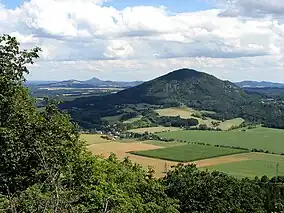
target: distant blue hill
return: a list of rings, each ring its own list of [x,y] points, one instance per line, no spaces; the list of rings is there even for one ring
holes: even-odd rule
[[[127,88],[136,86],[144,82],[140,81],[127,82],[121,81],[104,81],[97,78],[93,78],[85,81],[76,80],[72,79],[73,80],[59,81],[29,81],[25,83],[25,85],[30,86],[42,87],[57,88],[61,88],[59,87],[66,88],[97,88],[101,87],[118,88]]]
[[[279,83],[263,81],[259,82],[260,81],[244,81],[240,82],[235,82],[233,83],[240,87],[245,88],[284,88],[284,84],[283,83]]]

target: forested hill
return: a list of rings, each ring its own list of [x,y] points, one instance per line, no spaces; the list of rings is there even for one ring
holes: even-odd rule
[[[241,89],[232,83],[227,81],[222,81],[211,75],[190,69],[181,69],[169,73],[165,75],[131,88],[126,89],[115,94],[98,98],[99,97],[91,97],[82,99],[78,99],[72,102],[66,103],[64,106],[84,108],[88,108],[89,105],[93,106],[104,107],[101,105],[106,105],[127,104],[143,103],[156,104],[178,105],[182,104],[189,105],[199,108],[216,109],[216,107],[221,106],[235,104],[239,105],[242,104],[250,99],[250,95],[247,94]]]
[[[169,73],[165,75],[137,86],[136,87],[121,91],[121,92],[115,96],[120,99],[131,100],[135,100],[138,102],[144,102],[154,104],[174,104],[178,105],[183,104],[199,108],[205,108],[211,110],[216,110],[220,106],[235,104],[241,104],[251,98],[244,91],[232,83],[227,81],[222,81],[211,75],[190,69],[181,69]]]
[[[228,81],[223,81],[211,75],[191,69],[184,68],[169,73],[165,75],[139,85],[108,96],[96,97],[92,97],[77,99],[71,102],[67,102],[62,105],[62,108],[67,109],[71,112],[76,121],[80,121],[84,115],[93,116],[95,120],[105,116],[116,114],[116,109],[126,105],[133,104],[145,103],[153,105],[161,105],[165,107],[185,105],[198,109],[211,110],[217,113],[213,115],[218,119],[228,119],[236,117],[242,117],[246,120],[265,123],[267,126],[280,127],[284,127],[284,117],[282,112],[284,107],[282,102],[276,103],[263,103],[266,97],[256,94],[252,94],[246,93],[243,89]]]

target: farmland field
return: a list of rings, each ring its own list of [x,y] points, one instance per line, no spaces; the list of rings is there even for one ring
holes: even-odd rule
[[[244,119],[240,118],[234,118],[236,119],[227,120],[223,122],[222,121],[218,127],[223,130],[227,130],[231,128],[233,126],[237,126],[241,125],[244,121]]]
[[[276,168],[277,162],[279,165],[279,169],[278,167],[279,175],[283,176],[284,174],[284,156],[268,154],[260,153],[250,153],[246,155],[247,159],[242,161],[225,163],[220,164],[212,166],[209,166],[205,167],[211,170],[216,170],[227,173],[234,176],[242,178],[245,177],[253,178],[256,176],[260,177],[264,175],[269,176],[267,177],[272,177],[276,175]]]
[[[185,145],[185,143],[181,142],[174,142],[176,141],[172,142],[157,141],[153,140],[149,140],[147,141],[143,141],[143,143],[150,144],[162,147],[172,147],[176,146]]]
[[[142,151],[135,151],[130,153],[135,154],[137,154],[136,155],[155,158],[173,161],[182,162],[187,162],[204,159],[211,158],[228,155],[240,153],[242,153],[245,151],[241,150],[225,148],[220,148],[211,146],[207,146],[191,144],[185,144],[187,145],[183,145],[177,146],[157,149]]]
[[[97,134],[81,134],[80,137],[80,139],[85,140],[88,146],[89,145],[94,144],[107,143],[111,141],[109,140],[107,140],[100,137],[103,135]]]
[[[91,145],[88,147],[91,152],[96,155],[101,155],[105,157],[107,157],[112,153],[116,154],[117,157],[122,161],[125,157],[129,157],[130,160],[141,165],[146,171],[150,165],[155,171],[155,176],[158,177],[162,177],[164,176],[165,166],[166,165],[168,170],[170,167],[178,164],[178,162],[169,161],[158,159],[149,158],[130,154],[129,152],[132,151],[146,150],[157,149],[162,148],[162,147],[155,145],[150,144],[149,142],[128,141],[124,143],[122,142],[112,142],[100,144],[95,144]]]
[[[172,108],[167,108],[163,109],[155,110],[160,116],[180,116],[182,118],[192,118],[192,114],[196,114],[201,115],[204,113],[213,113],[215,112],[207,111],[201,111],[197,110],[187,107],[170,107]]]
[[[209,127],[214,127],[212,123],[213,122],[218,122],[221,124],[217,127],[223,130],[227,130],[231,128],[233,126],[239,126],[242,122],[243,124],[244,119],[240,118],[237,118],[229,120],[223,122],[209,117],[202,117],[203,114],[214,114],[214,112],[210,111],[201,111],[197,110],[187,107],[173,107],[171,108],[167,108],[163,109],[155,110],[160,116],[179,116],[186,119],[189,118],[194,118],[198,120],[200,125],[201,124],[205,124]],[[197,115],[198,117],[195,116]]]
[[[203,113],[215,113],[213,112],[201,111],[195,110],[191,108],[185,107],[174,107],[170,108],[166,108],[164,109],[154,110],[161,116],[179,116],[184,119],[191,118],[197,119],[199,122],[199,124],[205,124],[210,127],[213,127],[212,122],[218,122],[218,120],[212,119],[207,117],[202,119],[201,117]],[[193,116],[195,115],[199,116],[197,117]]]
[[[160,116],[180,116],[182,118],[191,118],[193,113],[195,112],[189,108],[185,107],[173,107],[171,108],[167,108],[163,109],[155,110]]]
[[[119,159],[123,159],[124,157],[128,157],[134,162],[140,164],[147,170],[148,166],[152,166],[156,172],[155,177],[162,177],[164,174],[166,164],[168,170],[172,166],[176,165],[180,162],[190,162],[195,163],[198,167],[202,169],[217,170],[238,177],[247,177],[252,178],[265,175],[271,177],[276,174],[276,164],[279,163],[279,175],[284,175],[284,156],[260,153],[242,153],[238,154],[238,152],[243,150],[218,148],[216,147],[191,144],[185,144],[181,142],[144,141],[143,142],[134,140],[122,140],[114,142],[109,140],[102,139],[100,134],[83,134],[79,137],[87,141],[89,150],[95,154],[102,155],[106,157],[111,153],[115,153]],[[246,132],[237,131],[223,132],[206,132],[198,131],[200,134],[204,134],[208,137],[206,139],[212,138],[211,133],[234,134],[230,137],[238,137],[243,145],[244,147],[246,143],[254,145],[268,144],[275,149],[281,149],[281,140],[284,133],[280,130],[262,128],[250,129]],[[266,135],[268,141],[273,141],[270,137],[278,138],[275,143],[275,148],[272,142],[256,141],[250,143],[242,139],[251,139],[252,136],[240,137],[238,134],[249,133],[259,140]],[[168,132],[173,134],[180,135],[181,133],[177,134],[177,132]],[[196,131],[190,131],[191,133],[195,133]],[[189,131],[181,131],[185,133]],[[207,140],[206,143],[211,143]],[[130,153],[140,154],[136,155]]]
[[[139,133],[143,133],[147,132],[152,133],[164,132],[169,131],[176,131],[181,130],[181,128],[175,127],[165,127],[162,126],[158,127],[150,127],[142,128],[127,130],[130,132]]]
[[[265,128],[260,127],[255,129],[248,130],[245,132],[239,130],[231,131],[224,131],[220,132],[210,131],[182,131],[170,132],[158,133],[159,136],[167,138],[172,138],[178,140],[183,140],[191,142],[201,142],[208,143],[214,145],[225,145],[238,146],[244,148],[255,149],[253,148],[267,150],[271,152],[280,153],[284,153],[284,130],[271,129]]]

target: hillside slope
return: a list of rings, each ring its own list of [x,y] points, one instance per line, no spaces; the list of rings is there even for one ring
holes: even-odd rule
[[[129,104],[146,103],[156,105],[164,104],[173,105],[178,105],[182,104],[194,107],[210,110],[215,109],[219,106],[223,108],[225,107],[229,107],[233,104],[240,105],[249,100],[250,96],[241,89],[232,83],[227,81],[222,81],[211,75],[193,70],[189,69],[181,69],[169,73],[165,75],[131,88],[126,89],[115,94],[98,98],[96,97],[91,97],[82,99],[78,99],[68,104],[68,105],[83,108],[88,108],[88,105],[102,107],[101,105],[112,105]]]
[[[223,81],[211,75],[190,69],[181,69],[169,73],[165,75],[131,88],[129,88],[112,95],[97,97],[92,97],[77,99],[71,102],[67,102],[61,106],[69,110],[73,116],[79,120],[87,119],[89,121],[92,116],[92,122],[97,121],[102,117],[107,116],[112,116],[121,113],[121,109],[132,106],[132,110],[137,111],[137,104],[147,104],[151,106],[163,107],[167,107],[185,105],[193,108],[213,111],[217,112],[212,117],[216,119],[229,119],[237,117],[241,117],[249,121],[266,123],[269,126],[284,127],[284,109],[283,102],[276,103],[263,103],[263,96],[255,94],[249,94],[234,84],[228,81]],[[148,105],[146,109],[150,107]]]
[[[227,81],[222,81],[211,75],[193,70],[189,69],[181,69],[169,73],[165,75],[144,83],[135,87],[124,90],[115,95],[115,98],[123,99],[127,102],[126,100],[135,100],[135,102],[144,102],[154,104],[174,104],[178,105],[183,104],[194,107],[210,110],[218,110],[218,107],[226,108],[234,104],[240,105],[247,101],[250,97],[241,89],[232,83]]]

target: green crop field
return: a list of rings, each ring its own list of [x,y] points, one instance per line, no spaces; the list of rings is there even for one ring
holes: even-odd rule
[[[217,170],[238,177],[242,178],[245,177],[253,178],[256,176],[260,177],[264,175],[271,177],[276,176],[277,164],[278,163],[279,164],[278,169],[278,175],[284,176],[284,156],[279,155],[275,155],[260,153],[251,153],[247,154],[248,159],[243,161],[229,163],[206,167],[207,169],[212,170]]]
[[[267,128],[257,128],[255,129],[248,130],[244,132],[239,130],[231,131],[224,131],[220,132],[210,131],[180,131],[170,132],[158,133],[159,136],[167,138],[171,138],[191,142],[201,142],[208,143],[214,145],[223,145],[238,146],[244,148],[255,149],[253,148],[267,150],[271,152],[280,153],[284,153],[284,130],[271,129]]]
[[[244,153],[244,151],[242,150],[233,149],[225,148],[220,148],[209,146],[198,145],[192,144],[188,144],[184,145],[176,146],[171,147],[151,150],[141,151],[131,152],[131,154],[148,157],[161,159],[166,160],[181,162],[188,162],[198,160],[223,156],[240,153]]]

